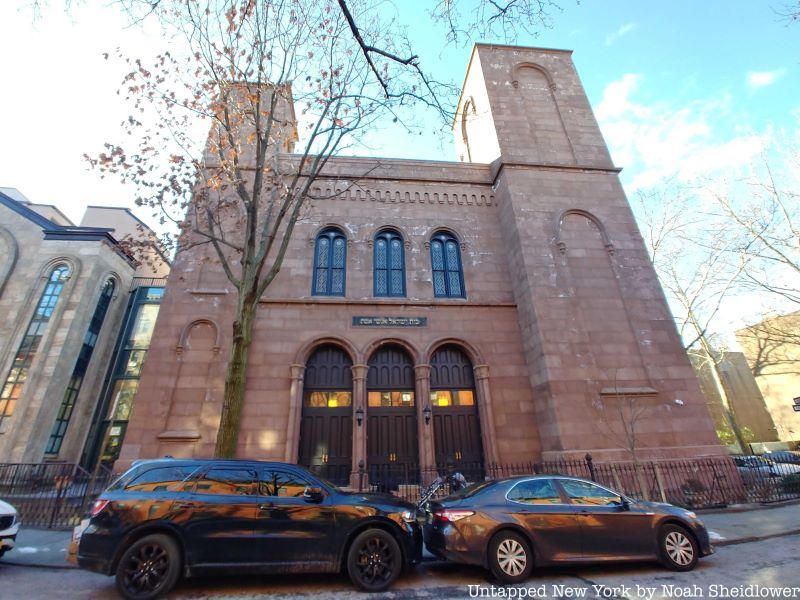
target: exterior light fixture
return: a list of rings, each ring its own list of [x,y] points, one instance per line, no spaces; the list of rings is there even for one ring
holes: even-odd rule
[[[357,423],[358,426],[361,427],[364,417],[364,409],[360,406],[355,410],[355,415]]]
[[[426,425],[429,425],[431,418],[432,415],[432,411],[429,405],[426,405],[423,411],[424,420]]]

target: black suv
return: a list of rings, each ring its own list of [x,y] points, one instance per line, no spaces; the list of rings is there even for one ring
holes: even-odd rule
[[[420,561],[422,540],[414,506],[388,495],[346,492],[295,465],[239,460],[156,459],[137,463],[109,487],[93,505],[88,526],[79,534],[78,561],[79,567],[108,575],[115,574],[118,591],[127,598],[148,599],[167,593],[182,575],[240,572],[272,573],[289,572],[346,572],[360,590],[375,592],[387,589],[404,568]]]

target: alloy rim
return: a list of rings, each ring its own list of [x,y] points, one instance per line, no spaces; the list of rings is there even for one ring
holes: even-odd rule
[[[499,565],[503,572],[511,576],[519,576],[524,570],[527,563],[527,557],[525,549],[519,542],[513,539],[506,539],[501,542],[497,551],[497,557]]]
[[[680,566],[686,566],[692,562],[694,555],[693,547],[690,540],[682,533],[673,531],[667,534],[665,541],[665,549],[670,559],[676,564]]]
[[[357,564],[359,575],[363,582],[369,585],[384,583],[390,579],[392,572],[392,552],[386,541],[378,537],[368,539],[359,550]]]
[[[142,594],[156,591],[165,581],[169,565],[169,557],[165,549],[157,544],[147,544],[140,546],[137,552],[130,556],[126,563],[124,580],[126,589],[136,594]]]

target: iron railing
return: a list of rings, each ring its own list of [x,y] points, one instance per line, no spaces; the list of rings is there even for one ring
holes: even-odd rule
[[[420,468],[414,465],[377,465],[354,472],[351,481],[359,482],[359,491],[389,492],[411,502],[416,502],[423,487],[430,484],[436,477],[457,471],[463,474],[469,483],[530,474],[559,474],[585,478],[620,492],[634,499],[666,502],[691,508],[710,508],[742,503],[768,503],[800,498],[800,474],[790,474],[789,469],[777,463],[772,469],[738,466],[733,457],[721,457],[673,460],[625,462],[596,462],[588,455],[582,460],[570,460],[505,464],[452,464]],[[450,492],[445,485],[437,495],[445,495]]]
[[[0,463],[0,497],[15,507],[22,523],[29,526],[58,529],[71,527],[78,524],[90,504],[108,485],[112,477],[112,472],[101,467],[96,474],[88,472],[76,464],[66,463],[42,463],[16,464]]]

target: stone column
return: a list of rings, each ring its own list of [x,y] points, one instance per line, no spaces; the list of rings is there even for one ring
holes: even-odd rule
[[[418,447],[419,459],[423,486],[427,484],[436,477],[435,470],[436,465],[433,432],[433,418],[430,423],[426,425],[423,412],[425,407],[430,407],[430,365],[426,364],[415,365],[415,403],[417,410]]]
[[[481,423],[482,441],[486,465],[495,464],[499,461],[496,439],[490,388],[489,383],[489,369],[488,365],[476,365],[474,367],[479,415]]]
[[[359,485],[359,465],[362,460],[366,467],[367,455],[367,442],[366,435],[368,419],[368,408],[366,384],[366,379],[368,371],[368,364],[352,365],[353,391],[353,442],[350,486],[357,490]],[[360,427],[358,424],[355,411],[360,407],[364,412],[364,418]],[[361,485],[368,486],[368,481],[365,475]]]
[[[301,419],[304,373],[305,366],[301,364],[293,364],[290,368],[291,374],[290,397],[288,422],[285,452],[285,461],[289,463],[296,463],[298,460],[300,423]]]

